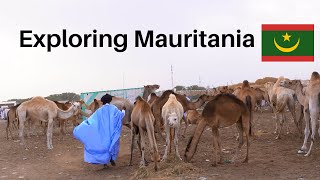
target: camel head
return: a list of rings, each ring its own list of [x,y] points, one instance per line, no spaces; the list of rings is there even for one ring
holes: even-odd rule
[[[246,80],[244,80],[242,85],[242,89],[246,88],[250,88],[250,85],[248,81]]]
[[[156,84],[152,85],[148,85],[144,86],[144,89],[151,93],[153,93],[158,89],[159,89],[160,86]]]
[[[287,81],[282,81],[284,82],[280,85],[282,86],[290,89],[294,89],[293,90],[297,88],[295,87],[302,86],[302,85],[300,80],[285,80]]]
[[[178,115],[174,112],[175,113],[170,113],[167,117],[166,123],[172,128],[179,127],[180,123],[180,121]]]
[[[81,111],[81,103],[79,102],[70,102],[73,110],[74,111],[74,115],[79,115]]]
[[[197,99],[201,99],[201,100],[206,102],[207,101],[208,101],[210,97],[208,95],[204,94],[203,94]]]

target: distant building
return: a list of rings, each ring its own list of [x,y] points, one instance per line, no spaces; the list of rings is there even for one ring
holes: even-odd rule
[[[0,102],[0,107],[4,108],[8,108],[16,105],[17,104],[16,101],[2,101],[4,102]]]

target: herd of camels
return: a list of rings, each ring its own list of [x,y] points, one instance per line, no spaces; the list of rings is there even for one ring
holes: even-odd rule
[[[255,136],[255,124],[253,116],[253,111],[257,110],[261,105],[262,99],[271,107],[276,119],[276,129],[275,127],[276,140],[281,138],[283,125],[287,123],[287,132],[290,130],[285,115],[287,106],[292,116],[300,137],[302,137],[302,119],[305,118],[304,143],[297,153],[302,153],[306,156],[310,155],[314,143],[316,131],[316,123],[319,118],[320,108],[320,76],[318,72],[313,72],[307,86],[303,86],[300,80],[289,80],[281,76],[274,82],[268,82],[264,84],[262,88],[252,87],[246,79],[237,87],[233,88],[226,86],[219,87],[214,89],[214,93],[201,95],[196,101],[189,101],[185,95],[169,90],[164,91],[161,96],[157,96],[155,92],[159,87],[159,85],[150,85],[144,86],[144,91],[142,97],[138,96],[134,104],[126,99],[118,97],[113,97],[111,103],[121,109],[125,109],[126,113],[122,121],[123,125],[131,129],[131,150],[130,165],[132,165],[132,160],[134,147],[134,143],[138,144],[141,157],[140,166],[146,165],[145,150],[145,142],[148,138],[155,170],[159,168],[160,157],[156,141],[165,132],[166,136],[166,149],[162,160],[166,160],[169,152],[171,152],[171,144],[174,143],[176,157],[181,160],[178,148],[178,143],[181,120],[183,120],[186,126],[182,135],[184,137],[189,124],[195,124],[197,125],[186,147],[185,152],[183,157],[185,161],[189,162],[194,155],[196,151],[199,140],[206,126],[208,126],[212,129],[214,149],[214,166],[221,162],[221,142],[219,132],[219,128],[227,127],[235,124],[238,132],[238,146],[232,162],[236,161],[238,153],[246,140],[246,156],[243,162],[248,162],[249,158],[249,140],[250,136]],[[45,123],[47,138],[47,148],[52,150],[52,133],[54,121],[60,122],[60,132],[64,134],[66,121],[71,120],[76,127],[78,117],[91,115],[82,111],[81,106],[91,111],[91,114],[102,105],[101,101],[96,99],[89,105],[82,101],[62,103],[51,101],[38,96],[31,99],[11,108],[8,113],[7,138],[15,126],[19,132],[20,144],[26,146],[24,139],[24,127],[27,121],[29,125],[29,133],[34,131],[34,122],[40,121]],[[310,122],[311,124],[311,143],[309,148],[307,148],[307,143],[310,132]],[[202,114],[196,110],[203,106]],[[320,127],[318,132],[320,136]],[[297,114],[295,109],[298,109]]]

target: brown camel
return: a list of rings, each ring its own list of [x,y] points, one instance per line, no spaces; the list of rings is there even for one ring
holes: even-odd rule
[[[141,153],[141,159],[140,164],[141,166],[145,166],[145,148],[146,134],[147,134],[152,152],[153,156],[152,160],[153,159],[155,163],[154,169],[157,171],[159,167],[158,166],[158,161],[160,161],[160,159],[154,133],[154,117],[151,111],[150,105],[142,98],[138,96],[135,103],[131,116],[131,140],[132,138],[131,145],[131,152],[130,161],[129,165],[132,165],[133,150],[135,138],[135,135],[139,134],[138,145],[139,148]]]
[[[144,86],[144,90],[142,98],[143,97],[144,100],[145,98],[146,102],[149,96],[150,95],[156,91],[158,89],[159,89],[160,86],[155,84],[156,85],[148,85]]]
[[[267,95],[266,95],[267,93],[261,89],[259,88],[253,88],[253,90],[255,94],[256,99],[256,103],[255,107],[256,106],[254,110],[257,111],[259,108],[260,112],[262,112],[262,108],[261,105],[263,100],[265,100],[266,102],[267,98],[266,100]]]
[[[20,104],[20,105],[16,110],[19,121],[19,137],[21,141],[21,145],[25,145],[24,136],[23,137],[24,129],[24,125],[27,120],[32,120],[34,121],[35,119],[40,120],[44,122],[48,122],[47,139],[47,145],[48,149],[52,149],[53,147],[52,143],[52,139],[53,121],[58,118],[65,119],[69,118],[79,111],[81,105],[77,104],[73,105],[66,111],[59,109],[57,105],[52,101],[43,98],[38,96],[39,97],[35,97],[28,101],[26,101]]]
[[[186,118],[185,124],[185,128],[182,136],[185,137],[185,135],[187,128],[189,125],[190,124],[198,124],[198,123],[200,119],[199,119],[201,115],[198,111],[199,110],[188,110],[186,113],[186,115],[185,120]]]
[[[148,102],[152,107],[152,103],[160,97],[155,94],[156,93],[151,93],[150,98],[148,101]]]
[[[250,114],[250,127],[253,128],[253,113],[254,107],[256,103],[256,95],[253,89],[251,89],[251,88],[248,81],[246,80],[244,80],[240,91],[238,92],[237,97],[238,98],[246,104],[249,110]],[[253,131],[251,128],[252,131],[250,131],[250,135],[253,135]]]
[[[184,156],[186,161],[189,162],[195,153],[200,138],[204,130],[207,125],[211,127],[213,135],[214,152],[213,165],[216,166],[219,161],[221,164],[221,142],[219,132],[219,128],[226,127],[230,126],[236,123],[237,129],[239,133],[239,144],[236,151],[233,161],[236,160],[238,154],[243,144],[243,131],[246,137],[246,142],[247,148],[246,157],[243,162],[248,162],[249,148],[249,143],[250,121],[250,112],[247,106],[240,100],[231,94],[220,94],[215,97],[212,101],[208,102],[203,111],[196,129],[193,136],[190,139],[185,151],[185,155]]]
[[[17,105],[10,107],[8,112],[7,115],[7,119],[6,136],[8,141],[9,137],[9,132],[10,134],[12,139],[13,139],[12,132],[11,133],[12,128],[13,128],[17,129],[18,127],[18,122],[16,114],[16,111],[17,107],[21,104],[17,104]]]

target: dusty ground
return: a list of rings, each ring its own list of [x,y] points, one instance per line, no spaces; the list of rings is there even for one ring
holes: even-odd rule
[[[160,163],[160,171],[155,173],[152,169],[152,164],[144,169],[139,169],[140,155],[136,149],[134,153],[134,166],[128,166],[130,141],[130,130],[124,126],[122,130],[120,155],[116,161],[117,165],[116,167],[103,168],[103,166],[95,165],[90,165],[83,162],[83,145],[74,139],[71,132],[72,128],[67,129],[70,134],[60,141],[59,131],[55,130],[53,142],[54,150],[47,150],[46,145],[46,135],[45,137],[39,128],[39,136],[33,136],[25,140],[30,148],[26,151],[19,146],[19,142],[12,140],[6,140],[5,135],[6,122],[0,121],[0,179],[16,179],[20,178],[29,179],[107,179],[111,178],[120,179],[131,179],[135,177],[145,177],[157,179],[198,179],[202,177],[209,179],[320,179],[320,159],[319,140],[317,139],[312,155],[308,158],[297,154],[297,150],[301,147],[303,140],[298,138],[296,130],[290,118],[290,134],[284,134],[280,140],[275,140],[274,130],[275,124],[272,115],[269,111],[255,114],[256,124],[255,130],[258,135],[257,139],[251,140],[249,163],[245,164],[240,163],[236,166],[229,163],[237,143],[234,137],[236,131],[234,127],[226,128],[220,130],[222,146],[224,150],[223,158],[225,163],[216,167],[211,167],[212,157],[212,137],[211,130],[206,130],[202,136],[199,143],[197,152],[190,163],[176,162]],[[180,138],[180,153],[182,156],[188,140],[195,127],[193,126],[188,128],[188,133],[187,138]],[[162,140],[157,143],[162,157],[164,150],[164,143]],[[245,146],[241,153],[243,159]]]

